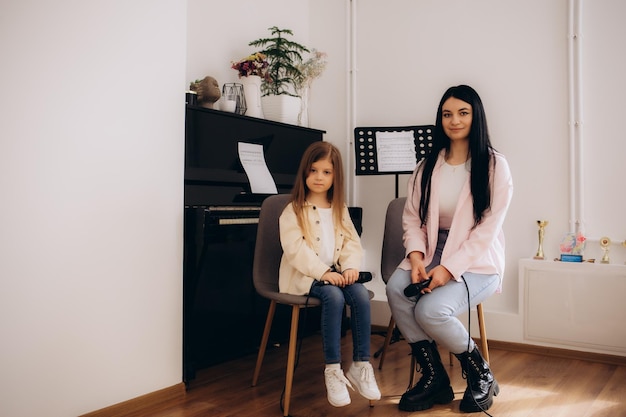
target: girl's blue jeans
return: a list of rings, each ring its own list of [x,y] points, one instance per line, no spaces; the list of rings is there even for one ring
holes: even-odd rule
[[[341,333],[343,313],[345,304],[350,307],[350,322],[353,341],[353,361],[368,361],[370,357],[371,315],[369,292],[363,284],[357,283],[343,287],[332,285],[318,285],[314,283],[310,290],[310,296],[320,299],[321,303],[321,330],[324,356],[326,364],[341,363]]]
[[[499,284],[499,275],[486,275],[467,272],[462,275],[468,287],[462,282],[451,280],[444,286],[435,288],[431,293],[423,294],[417,302],[415,297],[408,297],[404,296],[404,290],[411,282],[410,271],[397,268],[388,281],[386,291],[392,315],[400,331],[406,340],[410,343],[426,340],[436,342],[453,353],[458,354],[473,350],[475,345],[464,325],[457,317],[460,314],[482,302],[495,293]],[[446,231],[440,231],[436,254],[431,264],[427,267],[427,271],[439,264],[441,255],[447,236]]]

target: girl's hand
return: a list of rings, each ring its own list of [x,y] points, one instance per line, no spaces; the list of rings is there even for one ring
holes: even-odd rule
[[[449,282],[452,278],[452,274],[442,265],[439,265],[430,270],[428,275],[432,280],[429,286],[423,290],[423,293],[430,292],[437,287],[443,286]]]
[[[358,280],[359,272],[358,270],[354,269],[346,269],[348,270],[344,270],[342,274],[346,283],[346,285],[349,285],[354,283]]]
[[[337,272],[328,271],[322,276],[321,280],[340,287],[345,287],[343,286],[347,285],[346,280],[343,275]]]

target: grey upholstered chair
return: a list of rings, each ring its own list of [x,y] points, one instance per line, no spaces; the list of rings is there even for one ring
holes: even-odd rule
[[[388,205],[386,213],[381,258],[381,277],[386,284],[389,279],[405,255],[405,250],[402,239],[403,232],[402,223],[402,214],[406,201],[406,197],[399,197],[391,201]],[[486,361],[489,362],[489,355],[482,304],[477,305],[478,320],[481,340],[480,343],[481,351]],[[391,340],[395,325],[394,317],[391,317],[388,326],[384,343],[382,349],[378,368],[382,369],[386,352]],[[409,386],[412,386],[415,367],[414,359],[412,357]],[[453,365],[453,356],[450,352],[450,365]]]
[[[402,222],[402,213],[406,201],[406,197],[400,197],[393,200],[389,203],[386,213],[383,237],[381,259],[381,278],[386,284],[393,273],[404,257],[405,253],[402,237],[403,233]],[[395,326],[395,321],[391,316],[389,323],[380,357],[378,368],[382,370],[386,352],[391,340]]]
[[[300,309],[320,305],[319,299],[310,296],[307,303],[307,297],[280,293],[278,286],[279,267],[282,254],[279,231],[279,219],[280,215],[290,200],[291,196],[287,194],[278,194],[266,198],[262,205],[258,225],[253,265],[253,282],[256,290],[261,296],[270,300],[269,308],[252,381],[252,386],[256,386],[264,357],[277,304],[291,305],[292,309],[288,353],[283,410],[284,416],[288,416],[295,364],[299,317]],[[374,296],[370,290],[370,299]]]
[[[278,219],[291,198],[290,194],[278,194],[266,198],[262,205],[259,218],[253,265],[253,282],[256,290],[261,296],[270,300],[269,308],[252,381],[252,386],[256,386],[264,357],[276,308],[277,303],[291,305],[292,307],[291,323],[286,374],[285,390],[283,411],[284,416],[288,416],[295,363],[298,326],[300,309],[305,307],[307,297],[280,293],[278,286],[278,276],[282,250],[280,240]],[[308,306],[319,306],[321,302],[316,298],[311,297],[308,301]]]

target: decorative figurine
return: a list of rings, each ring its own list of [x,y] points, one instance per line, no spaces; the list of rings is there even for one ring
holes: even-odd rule
[[[210,76],[207,76],[201,80],[197,80],[191,83],[190,84],[190,90],[197,92],[197,104],[203,107],[213,109],[213,104],[221,97],[221,93],[218,82],[215,78]]]
[[[548,224],[548,221],[544,220],[538,220],[537,223],[539,228],[538,235],[539,243],[538,250],[535,256],[534,255],[534,259],[542,260],[544,259],[543,244],[545,232],[545,228]]]
[[[599,242],[601,247],[603,251],[603,255],[601,259],[600,263],[606,264],[610,263],[609,254],[610,247],[611,241],[609,237],[602,237]]]

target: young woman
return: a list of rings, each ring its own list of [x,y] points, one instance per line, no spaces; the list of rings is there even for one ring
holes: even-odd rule
[[[321,330],[324,356],[326,365],[324,373],[328,400],[335,407],[345,406],[351,402],[347,387],[356,388],[362,396],[370,400],[379,400],[381,395],[376,382],[373,369],[369,362],[371,325],[369,293],[363,284],[357,282],[362,255],[360,239],[350,217],[345,200],[342,160],[338,149],[328,142],[316,142],[308,147],[302,158],[292,193],[292,199],[279,218],[281,244],[284,252],[281,262],[279,276],[279,292],[301,295],[308,294],[321,300]],[[350,306],[351,312],[350,320],[353,343],[353,360],[346,377],[341,368],[340,340],[343,310],[346,303]]]
[[[402,395],[399,408],[406,411],[417,411],[431,408],[434,403],[445,404],[455,399],[449,379],[438,352],[436,342],[457,355],[467,379],[467,388],[459,406],[462,412],[475,412],[488,409],[499,391],[497,381],[457,315],[482,302],[501,288],[505,260],[504,255],[505,243],[502,227],[512,196],[512,180],[507,161],[491,145],[482,101],[474,89],[463,84],[448,89],[442,97],[437,112],[432,151],[416,168],[408,184],[407,200],[403,214],[404,242],[406,256],[389,280],[386,289],[392,314],[400,331],[408,342],[423,375],[416,385]],[[404,291],[410,284],[421,283],[430,279],[426,287],[413,296],[407,296]]]

